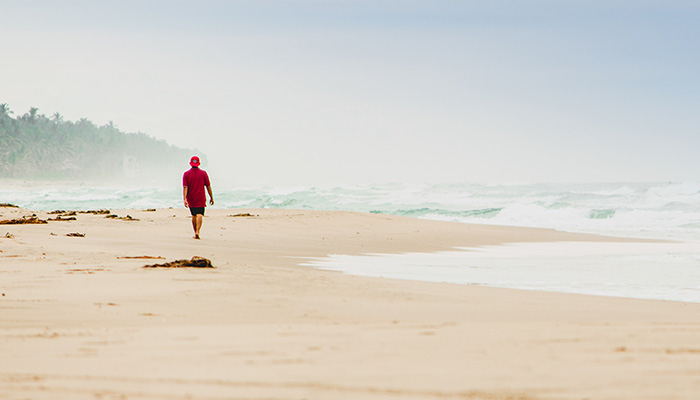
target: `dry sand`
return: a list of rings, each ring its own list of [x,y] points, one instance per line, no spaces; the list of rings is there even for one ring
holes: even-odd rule
[[[299,266],[306,257],[384,252],[429,251],[527,241],[620,241],[624,240],[546,230],[448,223],[359,213],[280,210],[208,210],[200,241],[193,240],[186,209],[150,211],[114,211],[121,216],[130,215],[139,221],[107,219],[100,215],[78,214],[78,220],[40,225],[0,225],[0,399],[636,399],[697,399],[700,395],[700,304],[636,300],[358,277]],[[210,258],[216,269],[143,269],[143,265],[194,257]],[[1,219],[14,218],[31,212],[0,207]],[[246,211],[256,217],[228,217]],[[71,232],[85,233],[86,237],[66,237]],[[139,256],[164,257],[160,259],[122,258]],[[2,238],[8,231],[14,238]]]

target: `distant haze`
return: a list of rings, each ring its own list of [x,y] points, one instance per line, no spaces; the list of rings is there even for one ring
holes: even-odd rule
[[[698,180],[700,69],[700,3],[691,1],[515,1],[366,1],[360,0],[198,1],[1,1],[3,47],[0,66],[0,103],[8,103],[17,116],[36,106],[46,116],[58,111],[68,119],[87,118],[100,125],[112,121],[123,132],[143,132],[180,147],[201,149],[208,157],[207,169],[215,183],[285,185],[327,183],[391,182],[638,181]]]

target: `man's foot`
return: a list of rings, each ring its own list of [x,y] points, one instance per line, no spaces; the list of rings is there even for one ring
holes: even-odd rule
[[[200,236],[196,234],[192,237],[195,239],[200,239]]]

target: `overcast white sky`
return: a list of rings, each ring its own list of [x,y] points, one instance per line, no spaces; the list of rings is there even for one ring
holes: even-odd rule
[[[0,1],[2,48],[0,52],[0,103],[8,103],[17,116],[34,106],[48,116],[58,111],[71,121],[85,117],[100,125],[112,121],[124,132],[140,131],[182,147],[197,147],[210,157],[206,168],[215,180],[241,184],[295,184],[395,182],[638,181],[698,180],[700,137],[700,3],[695,1],[538,0],[443,1],[321,0],[194,1],[136,0],[102,1]]]

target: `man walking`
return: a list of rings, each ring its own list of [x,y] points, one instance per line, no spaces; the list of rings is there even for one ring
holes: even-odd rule
[[[205,187],[210,199],[209,204],[213,206],[214,202],[210,181],[207,173],[199,168],[200,164],[200,160],[198,156],[193,156],[190,161],[191,168],[183,174],[183,195],[185,207],[189,207],[192,217],[192,224],[195,234],[193,239],[200,239],[200,230],[202,225],[204,212],[206,205],[206,200]]]

